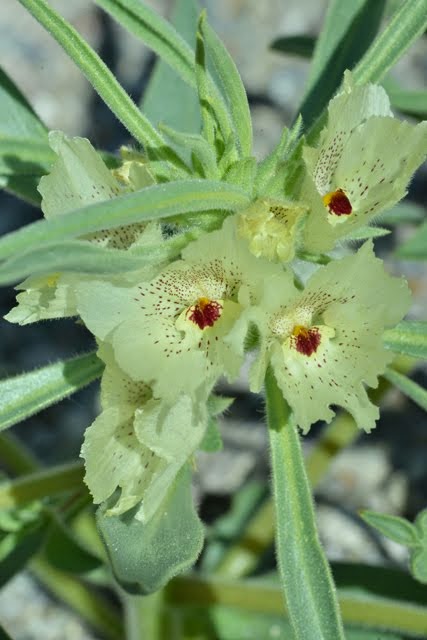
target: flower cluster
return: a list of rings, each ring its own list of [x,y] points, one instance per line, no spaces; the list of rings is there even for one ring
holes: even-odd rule
[[[78,315],[96,338],[105,368],[101,388],[102,412],[86,432],[82,453],[86,463],[86,481],[97,504],[118,495],[109,513],[119,514],[137,506],[136,517],[145,521],[153,516],[178,472],[202,443],[209,420],[208,401],[219,378],[236,379],[244,359],[249,335],[256,336],[257,350],[250,372],[250,388],[257,393],[262,387],[267,367],[271,367],[300,428],[306,432],[316,420],[331,421],[337,405],[351,413],[359,426],[368,431],[374,427],[379,412],[369,399],[365,386],[375,387],[392,356],[382,346],[382,331],[400,320],[409,308],[410,296],[405,280],[387,275],[369,240],[357,251],[320,267],[304,282],[297,276],[297,258],[323,253],[404,196],[411,175],[427,153],[427,123],[412,126],[393,117],[385,90],[375,85],[353,87],[347,75],[343,92],[330,102],[328,122],[314,147],[300,145],[299,178],[279,196],[259,191],[248,209],[229,215],[219,229],[201,235],[182,250],[180,257],[168,263],[158,263],[124,274],[102,276],[61,273],[29,278],[19,286],[18,304],[6,319],[23,324],[41,319]],[[45,217],[61,215],[85,205],[149,186],[157,180],[154,169],[139,156],[129,155],[119,169],[110,170],[86,139],[69,139],[55,131],[49,139],[58,158],[49,175],[41,179],[40,189]],[[140,223],[93,234],[85,240],[125,251],[149,243],[163,243],[165,235],[177,232],[169,226]]]

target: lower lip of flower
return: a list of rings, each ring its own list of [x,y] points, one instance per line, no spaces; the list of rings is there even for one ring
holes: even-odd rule
[[[352,207],[351,203],[349,199],[343,190],[339,188],[336,190],[328,193],[322,197],[324,205],[328,208],[329,212],[335,215],[339,216],[344,215],[348,215],[352,213]]]
[[[187,318],[195,324],[202,330],[208,327],[212,327],[221,315],[223,307],[220,303],[214,300],[210,300],[209,298],[201,297],[197,302],[188,309],[187,314]]]

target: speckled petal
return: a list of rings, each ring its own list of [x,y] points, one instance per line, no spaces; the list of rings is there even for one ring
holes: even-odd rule
[[[17,294],[17,304],[4,318],[10,322],[24,325],[42,320],[74,316],[77,312],[74,291],[75,277],[70,274],[66,275],[54,274],[47,276],[31,276],[16,287],[21,292]]]
[[[81,454],[85,461],[86,472],[85,480],[96,504],[104,501],[120,488],[117,502],[107,511],[111,515],[120,515],[143,501],[135,517],[144,521],[149,520],[157,509],[179,470],[197,448],[204,434],[207,422],[206,398],[198,398],[196,404],[187,396],[181,396],[173,406],[152,398],[151,388],[143,382],[135,382],[123,373],[115,361],[112,348],[107,344],[101,344],[98,354],[106,364],[101,386],[102,413],[87,430]]]
[[[42,210],[47,219],[70,212],[85,206],[110,199],[119,195],[121,188],[119,183],[109,170],[99,155],[88,140],[84,138],[70,138],[58,130],[49,133],[49,145],[58,156],[49,174],[41,179],[39,186],[39,191],[42,197]]]
[[[141,285],[129,293],[139,311],[130,315],[115,331],[112,340],[117,360],[122,368],[135,380],[148,380],[153,386],[155,395],[171,401],[182,393],[196,393],[201,385],[209,389],[223,372],[231,379],[237,376],[244,357],[243,346],[246,333],[244,323],[238,324],[238,329],[232,331],[245,307],[239,293],[245,288],[245,305],[252,305],[260,299],[265,281],[283,270],[263,259],[256,259],[250,252],[245,241],[237,236],[234,218],[228,218],[221,230],[206,234],[183,250],[183,260],[171,264],[150,283]]]
[[[368,121],[355,130],[348,139],[339,156],[335,157],[328,168],[328,179],[319,178],[315,169],[314,174],[307,173],[303,186],[304,197],[311,208],[311,213],[307,219],[304,231],[305,246],[308,251],[316,252],[330,250],[339,238],[370,222],[375,215],[395,205],[406,193],[408,183],[412,175],[427,153],[427,121],[414,126],[391,117],[371,117]],[[336,215],[328,210],[322,199],[328,192],[335,192],[342,191],[349,200],[351,212],[347,215]]]
[[[353,415],[359,426],[368,431],[374,427],[379,411],[369,401],[363,384],[377,387],[377,380],[393,357],[382,345],[383,329],[401,320],[410,306],[410,293],[404,278],[393,278],[384,271],[383,263],[374,256],[372,242],[368,242],[357,253],[320,268],[309,280],[303,292],[294,292],[292,301],[282,304],[271,288],[266,288],[266,297],[254,317],[260,333],[260,353],[250,372],[251,389],[258,391],[269,360],[272,365],[285,398],[292,408],[299,426],[305,431],[317,420],[329,420],[335,415],[331,405],[342,406]]]

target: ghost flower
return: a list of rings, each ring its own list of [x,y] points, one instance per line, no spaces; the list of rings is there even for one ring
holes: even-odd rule
[[[427,121],[414,126],[394,118],[390,108],[388,96],[382,87],[370,84],[356,87],[352,85],[351,75],[346,73],[344,90],[330,102],[328,110],[328,123],[321,133],[316,147],[305,147],[303,154],[306,170],[300,196],[311,209],[304,230],[304,244],[307,251],[315,253],[331,250],[336,241],[361,226],[368,224],[375,215],[393,206],[406,195],[409,180],[427,154]]]
[[[309,280],[303,292],[297,290],[290,275],[286,274],[268,282],[262,304],[251,312],[253,321],[257,324],[260,336],[260,352],[250,374],[251,389],[257,392],[261,388],[268,363],[273,367],[277,381],[302,431],[307,432],[311,424],[319,420],[330,421],[335,414],[330,405],[339,405],[351,413],[359,426],[368,431],[373,428],[378,417],[378,409],[369,400],[363,383],[376,388],[378,376],[383,373],[392,356],[382,345],[383,329],[400,321],[408,309],[411,295],[404,279],[391,277],[385,273],[382,262],[373,255],[372,243],[366,243],[356,254],[331,263],[319,269]]]
[[[58,156],[49,174],[41,179],[38,189],[42,197],[42,211],[47,219],[69,213],[82,207],[114,198],[120,195],[152,184],[154,180],[145,164],[135,161],[127,161],[123,171],[111,172],[88,140],[83,138],[69,138],[59,131],[54,131],[49,134],[49,144]],[[76,315],[75,302],[73,291],[75,275],[55,273],[42,276],[31,276],[15,288],[21,291],[17,296],[18,305],[5,316],[8,321],[23,325],[40,320]],[[96,232],[81,238],[103,247],[123,250],[150,242],[161,242],[161,231],[157,225],[141,223]]]
[[[134,517],[146,522],[153,516],[181,468],[193,454],[202,440],[207,423],[206,400],[196,403],[184,394],[171,406],[153,397],[151,388],[146,383],[132,381],[116,364],[111,347],[105,344],[100,346],[98,354],[106,364],[101,384],[101,396],[102,412],[86,431],[81,453],[85,461],[86,474],[85,481],[96,504],[103,502],[119,489],[116,501],[106,515],[119,515],[141,503]]]
[[[183,393],[194,394],[200,386],[210,389],[220,375],[224,374],[231,379],[237,376],[244,356],[243,346],[247,325],[237,323],[244,309],[243,298],[246,304],[254,304],[259,300],[265,281],[282,270],[279,266],[254,257],[250,252],[245,241],[237,236],[234,217],[225,221],[222,229],[202,236],[183,250],[181,259],[170,264],[149,282],[142,282],[136,286],[122,287],[96,283],[83,283],[77,288],[78,310],[87,327],[99,338],[112,343],[118,364],[134,381],[144,380],[152,384],[155,395],[171,402]]]

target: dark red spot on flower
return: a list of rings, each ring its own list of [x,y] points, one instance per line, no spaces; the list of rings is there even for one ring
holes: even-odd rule
[[[342,189],[338,189],[334,191],[327,194],[322,198],[325,205],[331,213],[339,216],[344,215],[348,215],[352,213],[352,206],[350,200]]]
[[[200,298],[197,303],[188,309],[188,319],[196,324],[202,330],[208,327],[212,327],[221,315],[222,311],[222,305],[216,301],[205,298]]]
[[[317,351],[321,338],[319,330],[315,327],[308,329],[300,325],[296,325],[293,330],[291,340],[292,346],[300,353],[307,356],[310,356]]]

